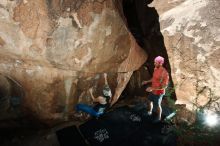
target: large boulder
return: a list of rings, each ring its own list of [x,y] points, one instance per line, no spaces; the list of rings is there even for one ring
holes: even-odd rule
[[[131,76],[133,71],[137,70],[145,61],[147,57],[145,53],[137,44],[135,40],[126,27],[126,22],[122,16],[122,1],[117,1],[117,8],[114,0],[96,0],[94,1],[88,0],[22,0],[18,1],[8,0],[0,0],[0,72],[3,76],[8,77],[20,85],[24,93],[19,107],[21,108],[22,114],[31,116],[45,123],[49,123],[57,119],[64,120],[74,111],[74,107],[78,102],[91,103],[91,99],[88,93],[88,88],[95,88],[94,93],[96,96],[100,94],[104,81],[102,73],[107,72],[108,76],[108,80],[113,92],[113,98],[112,103],[116,102]],[[1,119],[7,120],[3,116]],[[7,116],[8,120],[12,117]],[[4,110],[7,112],[13,110]],[[13,118],[17,117],[13,115]]]
[[[168,0],[166,1],[154,0],[152,5],[157,9],[160,16],[160,20],[161,30],[163,34],[165,43],[169,57],[172,70],[172,75],[175,85],[176,85],[177,103],[186,104],[188,108],[192,108],[195,105],[202,107],[207,106],[210,108],[218,107],[220,92],[220,61],[218,56],[220,53],[220,30],[219,32],[220,24],[220,0]]]

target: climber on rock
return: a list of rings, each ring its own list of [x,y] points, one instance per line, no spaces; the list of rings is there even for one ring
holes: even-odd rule
[[[112,96],[111,90],[108,84],[107,78],[107,74],[105,72],[104,74],[105,84],[102,91],[102,95],[98,96],[99,97],[94,97],[92,88],[89,89],[89,92],[93,101],[93,102],[97,103],[93,106],[90,106],[86,104],[82,104],[82,103],[76,105],[76,110],[79,114],[78,116],[82,115],[83,114],[79,112],[83,112],[89,114],[91,116],[93,116],[97,118],[103,114],[104,114],[104,113],[109,106],[109,103],[110,99]]]

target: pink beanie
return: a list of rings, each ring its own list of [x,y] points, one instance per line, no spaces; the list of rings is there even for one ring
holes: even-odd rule
[[[164,58],[160,56],[157,56],[154,61],[160,64],[163,64],[164,62]]]

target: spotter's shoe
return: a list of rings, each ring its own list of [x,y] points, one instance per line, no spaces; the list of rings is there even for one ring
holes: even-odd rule
[[[150,116],[152,115],[152,112],[148,111],[147,110],[147,115]]]

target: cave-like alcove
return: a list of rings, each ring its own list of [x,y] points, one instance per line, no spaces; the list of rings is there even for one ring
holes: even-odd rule
[[[134,72],[129,83],[128,84],[124,92],[126,94],[130,94],[131,96],[140,95],[144,95],[143,88],[142,86],[141,88],[141,81],[152,76],[154,68],[154,58],[159,55],[164,57],[165,59],[164,67],[166,68],[170,75],[169,89],[170,88],[174,89],[173,88],[173,83],[171,75],[171,70],[167,52],[164,42],[164,39],[162,34],[160,30],[160,27],[159,16],[156,9],[153,7],[147,6],[154,0],[123,0],[123,12],[126,20],[127,26],[129,30],[133,35],[140,47],[141,47],[145,50],[148,55],[148,58],[144,65],[138,70]],[[176,100],[176,96],[174,92],[172,95],[172,99]]]
[[[9,106],[10,92],[10,84],[7,79],[8,78],[3,77],[5,76],[0,76],[0,111],[4,111],[8,109],[10,105]]]
[[[123,11],[124,15],[126,18],[126,20],[128,28],[136,40],[138,44],[142,47],[144,47],[144,36],[143,31],[140,25],[138,18],[138,14],[136,10],[135,3],[135,1],[133,0],[123,0]]]
[[[1,115],[0,120],[0,128],[10,128],[19,127],[21,123],[19,121],[20,117],[21,118],[24,116],[22,112],[22,99],[24,98],[25,94],[24,90],[20,84],[15,80],[12,78],[8,76],[0,75],[0,111]],[[18,120],[12,120],[16,118],[18,119]]]

